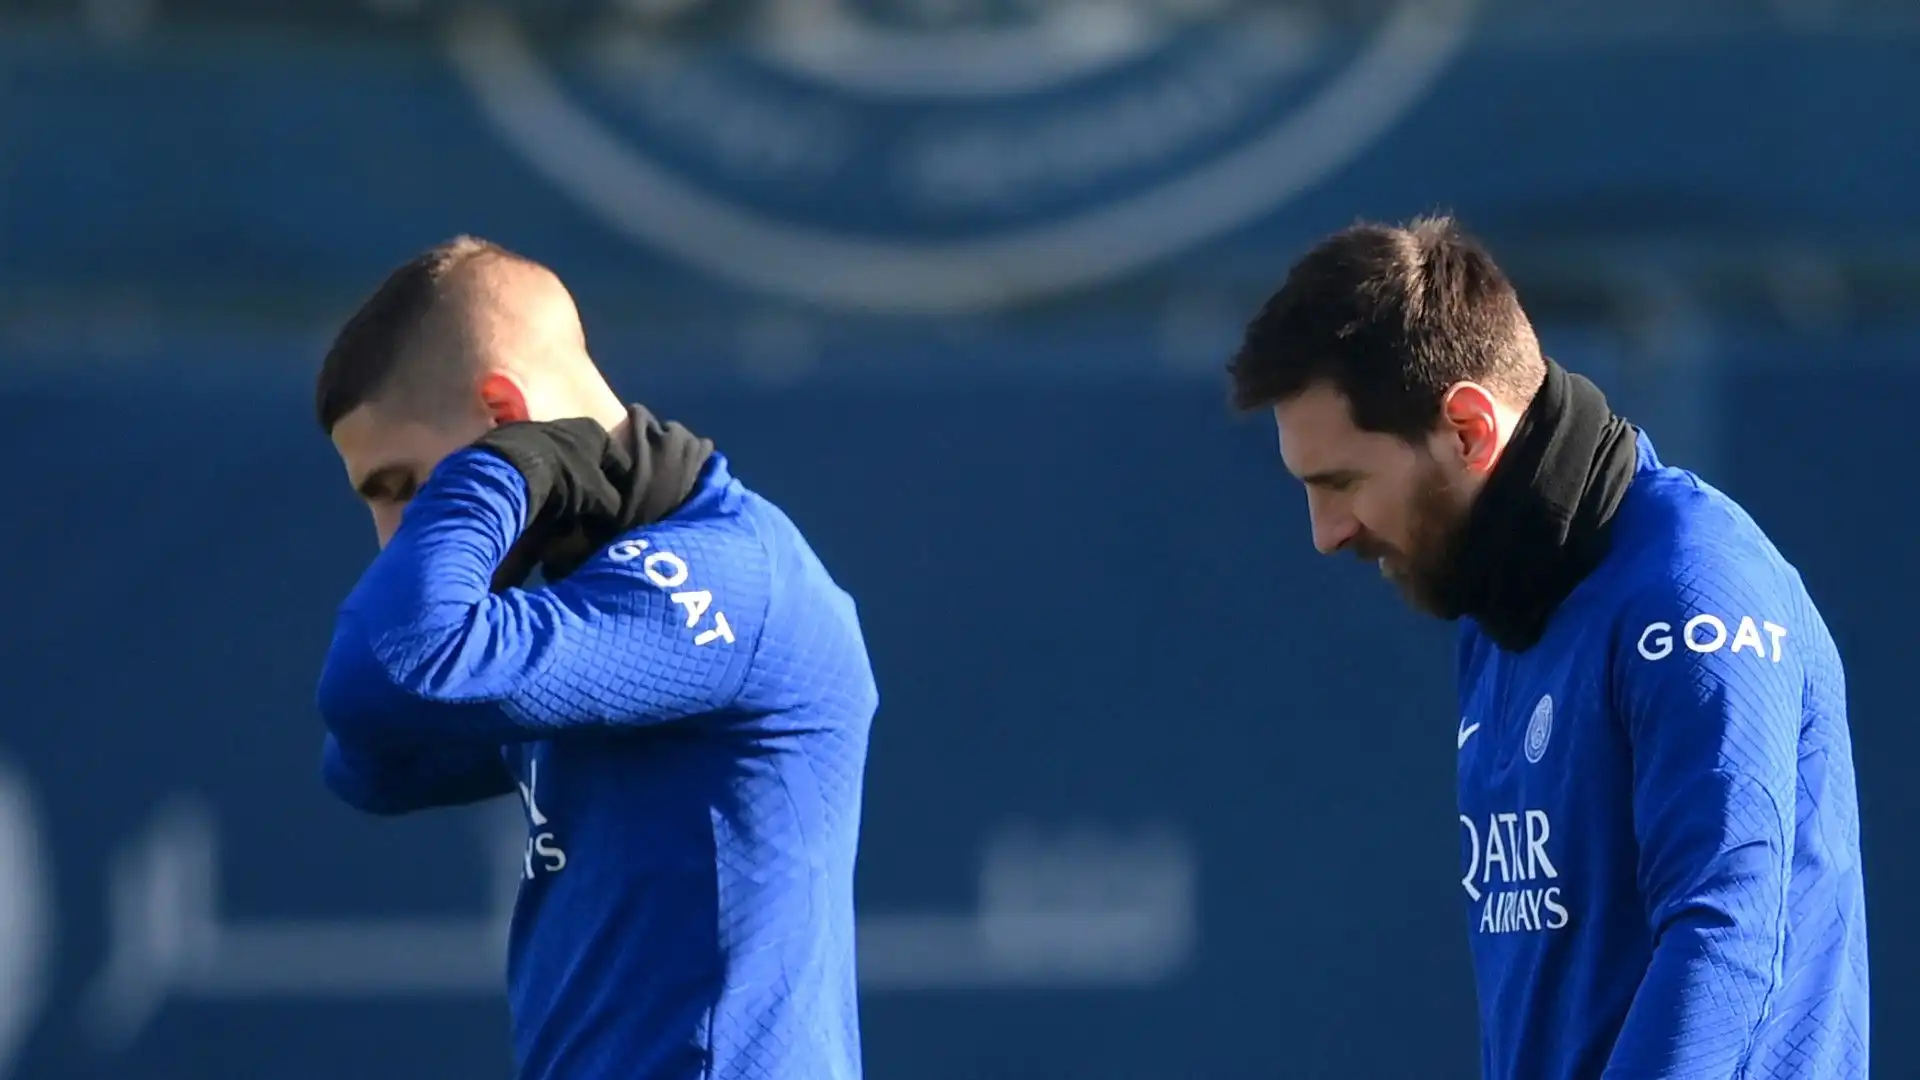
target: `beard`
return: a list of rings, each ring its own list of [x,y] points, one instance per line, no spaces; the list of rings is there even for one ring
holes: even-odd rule
[[[1461,562],[1460,555],[1468,513],[1466,505],[1445,481],[1437,462],[1415,484],[1408,514],[1407,539],[1403,546],[1395,546],[1368,535],[1354,545],[1355,555],[1378,562],[1382,575],[1396,587],[1410,607],[1425,614],[1446,618],[1454,615],[1446,598],[1452,594],[1452,585]]]

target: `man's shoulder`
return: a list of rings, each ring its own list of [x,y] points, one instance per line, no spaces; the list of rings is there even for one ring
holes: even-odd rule
[[[800,707],[822,707],[845,722],[828,725],[834,732],[844,732],[848,723],[861,730],[877,709],[877,691],[857,604],[825,565],[800,527],[779,504],[735,478],[729,478],[725,498],[714,501],[706,516],[691,515],[687,527],[694,528],[701,521],[752,547],[752,560],[763,584],[760,620],[757,625],[755,673],[743,700],[750,706],[774,713]]]
[[[1613,581],[1612,593],[1626,603],[1635,600],[1738,599],[1744,596],[1782,596],[1802,593],[1798,573],[1759,524],[1737,501],[1691,472],[1668,466],[1644,469],[1635,479],[1616,519],[1612,551],[1607,560]]]
[[[597,592],[623,593],[629,589],[663,590],[677,597],[717,599],[723,597],[737,605],[764,608],[772,559],[764,535],[750,510],[751,494],[728,475],[723,460],[705,470],[694,490],[678,509],[658,521],[632,526],[606,544],[573,576],[582,586]]]
[[[679,509],[659,522],[630,530],[606,549],[600,562],[637,568],[656,585],[678,579],[681,565],[742,601],[752,594],[769,624],[807,623],[830,615],[858,627],[851,602],[792,518],[777,504],[732,474],[726,460],[717,455],[693,493]]]
[[[703,543],[727,547],[749,546],[765,552],[806,546],[805,536],[778,504],[734,475],[727,459],[716,452],[706,468],[694,490],[680,507],[661,521],[632,529],[620,539],[629,540],[649,535],[692,537]]]
[[[702,472],[698,482],[680,506],[660,520],[632,526],[611,541],[601,553],[616,563],[645,559],[645,554],[667,548],[674,550],[698,550],[707,558],[764,559],[766,532],[758,520],[764,501],[732,476],[725,459],[716,453]]]
[[[1614,655],[1632,666],[1634,659],[1655,663],[1680,654],[1700,661],[1718,654],[1729,659],[1741,656],[1777,663],[1800,651],[1802,659],[1827,659],[1831,641],[1799,574],[1759,525],[1735,500],[1686,470],[1662,467],[1641,472],[1623,504],[1605,574],[1605,594],[1615,613],[1615,632],[1624,636]]]

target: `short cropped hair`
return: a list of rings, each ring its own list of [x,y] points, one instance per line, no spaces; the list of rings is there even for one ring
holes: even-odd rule
[[[529,261],[493,242],[463,234],[421,252],[395,269],[342,326],[324,357],[316,383],[315,414],[322,429],[330,434],[341,418],[367,403],[391,397],[425,396],[414,392],[437,388],[446,378],[463,373],[446,370],[418,371],[422,359],[411,354],[408,347],[440,296],[440,285],[450,274],[480,258],[496,258]]]
[[[1398,226],[1362,222],[1325,238],[1294,265],[1283,283],[1247,326],[1241,346],[1229,365],[1234,406],[1247,411],[1281,404],[1319,384],[1329,384],[1347,399],[1357,428],[1415,441],[1435,426],[1446,391],[1461,381],[1474,381],[1519,404],[1530,401],[1546,376],[1538,339],[1512,285],[1488,252],[1450,216],[1429,216]]]

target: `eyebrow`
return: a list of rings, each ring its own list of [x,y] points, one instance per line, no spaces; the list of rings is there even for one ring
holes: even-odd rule
[[[400,464],[391,464],[375,469],[356,484],[356,491],[364,498],[371,500],[394,496],[402,487],[411,482],[412,472],[408,466]]]

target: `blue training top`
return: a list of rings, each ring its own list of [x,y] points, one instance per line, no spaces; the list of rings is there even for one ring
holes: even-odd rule
[[[344,801],[372,813],[399,813],[519,792],[530,832],[510,938],[508,979],[519,1077],[528,1080],[856,1080],[861,1075],[854,940],[853,879],[868,734],[878,696],[854,606],[783,512],[733,479],[716,453],[688,501],[666,520],[630,531],[560,582],[492,594],[489,580],[528,520],[526,481],[503,458],[469,449],[444,460],[408,507],[402,525],[342,606],[317,695],[328,728],[324,778]]]
[[[1740,506],[1690,473],[1662,465],[1642,434],[1637,471],[1615,519],[1609,555],[1559,607],[1540,642],[1518,655],[1498,648],[1467,619],[1460,640],[1459,806],[1465,899],[1478,985],[1485,1080],[1857,1080],[1867,1075],[1868,963],[1857,805],[1841,658],[1799,576]]]

